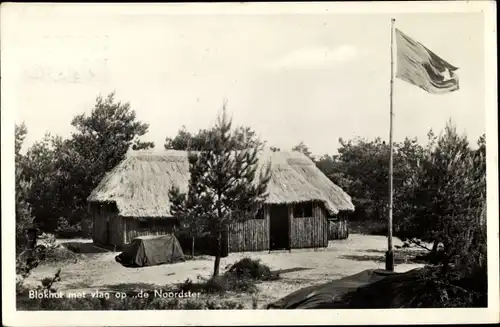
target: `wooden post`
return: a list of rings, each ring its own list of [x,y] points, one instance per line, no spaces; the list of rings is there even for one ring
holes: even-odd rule
[[[393,95],[394,73],[394,28],[395,20],[393,17],[391,20],[391,67],[390,90],[390,120],[389,143],[390,148],[389,165],[389,205],[388,228],[388,250],[386,253],[386,270],[390,271],[394,271],[394,258],[393,251],[392,232],[393,226],[392,222],[393,210]]]
[[[288,249],[291,254],[292,239],[293,235],[292,234],[292,229],[293,211],[293,204],[289,204],[291,205],[287,205],[288,209],[288,243]]]

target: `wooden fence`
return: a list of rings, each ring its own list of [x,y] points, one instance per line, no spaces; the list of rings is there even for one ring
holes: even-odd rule
[[[342,220],[338,219],[340,220],[329,220],[328,223],[328,239],[331,240],[336,240],[347,239],[349,235],[348,224],[347,220],[342,219]]]

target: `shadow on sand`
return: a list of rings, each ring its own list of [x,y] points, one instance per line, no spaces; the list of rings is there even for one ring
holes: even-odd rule
[[[141,292],[155,291],[153,290],[158,289],[162,288],[158,285],[153,284],[149,283],[118,283],[120,284],[106,285],[99,287],[99,290],[103,291],[114,292],[124,292],[128,294],[132,293],[132,294]]]
[[[385,252],[385,250],[373,249],[366,249],[368,250],[363,250],[363,252],[374,253],[378,253],[384,255],[385,255],[386,250]]]
[[[299,267],[296,267],[292,268],[284,269],[274,270],[270,272],[274,274],[276,274],[274,273],[281,275],[287,273],[302,271],[306,270],[310,270],[313,268]]]
[[[384,254],[376,256],[374,255],[346,255],[340,256],[340,258],[349,260],[358,261],[369,261],[385,263],[385,254]],[[399,255],[398,257],[397,253],[394,258],[394,263],[397,264],[416,263],[420,263],[420,261],[414,256],[416,255]]]
[[[61,243],[62,246],[75,253],[89,254],[98,253],[110,252],[110,250],[97,246],[91,242],[72,241],[68,241],[68,242]]]

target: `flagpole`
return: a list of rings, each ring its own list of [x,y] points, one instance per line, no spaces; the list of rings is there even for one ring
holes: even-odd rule
[[[388,250],[386,253],[386,270],[390,271],[394,271],[394,266],[393,243],[392,237],[393,227],[392,221],[393,211],[393,96],[394,92],[393,88],[394,82],[394,31],[395,19],[391,17],[391,67],[390,90],[390,120],[389,143],[390,150],[389,161],[389,200],[388,233]]]

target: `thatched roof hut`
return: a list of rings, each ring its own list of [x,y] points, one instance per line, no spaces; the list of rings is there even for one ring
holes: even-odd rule
[[[142,151],[131,151],[124,160],[108,173],[88,198],[89,203],[112,204],[115,208],[115,214],[120,217],[131,219],[147,220],[172,218],[170,211],[169,191],[173,185],[180,188],[181,192],[187,192],[190,175],[187,151],[166,150],[162,151]],[[296,204],[305,203],[310,203],[324,211],[324,216],[335,216],[341,211],[354,211],[350,196],[326,177],[307,156],[298,152],[276,152],[263,150],[259,155],[259,169],[264,169],[269,163],[271,167],[271,179],[268,185],[268,197],[266,202],[267,206],[278,205],[285,205],[291,208]],[[269,221],[269,209],[265,214]],[[270,242],[264,238],[261,243]]]
[[[170,188],[175,185],[180,188],[181,192],[187,192],[189,180],[189,167],[187,151],[166,150],[161,152],[147,151],[134,151],[105,177],[88,198],[89,202],[115,202],[120,215],[126,217],[171,217],[169,195]],[[270,204],[288,204],[312,201],[322,201],[330,214],[334,215],[341,211],[353,211],[354,207],[349,196],[341,188],[330,181],[315,165],[312,161],[303,154],[298,152],[281,152],[263,151],[259,157],[260,167],[265,167],[270,161],[272,177],[268,185],[268,198],[266,202]]]

